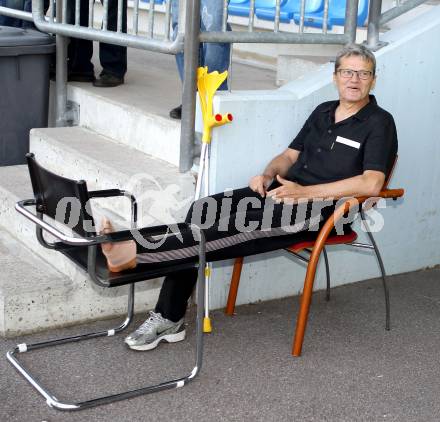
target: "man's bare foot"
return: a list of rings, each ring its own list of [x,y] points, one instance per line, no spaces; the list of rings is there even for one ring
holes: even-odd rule
[[[107,260],[107,266],[111,272],[119,272],[136,267],[136,243],[132,240],[113,243],[105,243],[101,244],[103,254],[104,254]],[[104,217],[101,223],[101,234],[107,234],[113,232],[114,230],[112,223],[108,219]]]

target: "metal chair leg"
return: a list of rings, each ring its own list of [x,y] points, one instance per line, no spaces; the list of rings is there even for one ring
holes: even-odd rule
[[[323,251],[323,253],[325,262],[326,276],[326,301],[330,301],[330,274],[329,263],[326,249],[324,246]]]
[[[112,336],[126,328],[132,320],[133,316],[134,292],[134,284],[131,283],[128,298],[128,310],[127,317],[123,323],[114,329],[92,333],[31,344],[19,344],[13,349],[7,352],[7,358],[11,363],[44,398],[49,406],[61,410],[71,411],[75,410],[79,410],[155,392],[168,389],[182,387],[194,378],[199,372],[202,366],[203,348],[203,317],[204,311],[203,307],[205,290],[204,275],[205,260],[200,262],[197,289],[197,299],[196,336],[196,363],[190,374],[181,378],[164,382],[159,384],[128,391],[81,402],[65,403],[61,402],[40,384],[33,377],[18,360],[15,355],[18,353],[23,353],[38,349],[105,336]]]
[[[386,281],[386,274],[383,262],[378,248],[374,238],[370,230],[369,226],[365,217],[365,213],[362,207],[360,212],[362,220],[367,230],[367,234],[370,240],[377,258],[381,272],[381,275],[384,292],[385,299],[386,315],[386,330],[390,330],[390,303],[389,292],[388,287]]]

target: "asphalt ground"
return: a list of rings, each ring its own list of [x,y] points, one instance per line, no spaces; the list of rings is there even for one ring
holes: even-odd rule
[[[382,287],[379,278],[332,289],[331,301],[327,303],[323,292],[315,292],[302,357],[294,359],[290,354],[294,324],[298,307],[298,296],[240,307],[233,318],[227,317],[220,311],[213,312],[214,332],[205,336],[204,364],[199,377],[183,388],[147,395],[83,411],[66,413],[49,408],[43,399],[6,360],[6,351],[18,343],[29,343],[116,325],[117,321],[102,321],[80,327],[63,329],[0,341],[0,420],[5,422],[106,421],[343,421],[440,421],[440,267],[389,277],[392,324],[390,332],[384,330],[384,304]],[[188,314],[188,335],[186,341],[176,344],[162,344],[152,352],[137,352],[129,350],[123,343],[124,334],[20,354],[20,358],[49,391],[62,401],[78,401],[140,387],[184,374],[192,369],[194,358],[194,310]],[[140,323],[145,315],[138,315],[135,322]]]

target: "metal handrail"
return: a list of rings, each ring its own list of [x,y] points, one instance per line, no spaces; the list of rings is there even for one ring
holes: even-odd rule
[[[121,32],[108,30],[104,24],[104,29],[97,29],[93,28],[93,22],[89,22],[89,27],[79,26],[79,7],[75,7],[75,23],[69,24],[59,20],[52,22],[46,20],[44,12],[44,0],[32,0],[32,12],[33,20],[37,28],[43,32],[52,33],[70,37],[85,39],[141,49],[168,54],[176,54],[183,51],[183,34],[179,33],[174,41],[155,39],[137,34],[138,35],[126,34]],[[122,7],[118,8],[118,21],[120,21],[122,16]],[[58,0],[57,4],[62,3]]]
[[[399,3],[394,7],[381,14],[379,24],[383,25],[393,19],[400,16],[410,10],[426,2],[428,0],[408,0],[403,3]]]
[[[344,34],[327,33],[327,21],[329,0],[324,1],[324,18],[322,33],[304,33],[305,0],[301,1],[299,28],[298,33],[282,31],[280,27],[280,0],[276,0],[273,31],[255,31],[255,0],[250,0],[247,31],[227,31],[227,20],[228,0],[223,0],[223,17],[221,30],[217,32],[200,32],[199,24],[200,8],[200,0],[179,0],[179,11],[178,34],[174,40],[170,40],[170,0],[167,1],[165,12],[165,32],[162,39],[153,38],[154,12],[153,0],[150,3],[147,34],[143,35],[139,33],[139,0],[134,0],[133,34],[121,32],[122,12],[122,0],[118,4],[117,31],[107,30],[108,0],[103,1],[104,9],[103,26],[101,30],[93,28],[93,0],[89,0],[89,21],[87,27],[79,26],[79,0],[75,2],[75,17],[72,24],[66,22],[67,0],[54,0],[53,4],[56,8],[56,19],[52,8],[49,18],[44,17],[44,0],[32,0],[32,13],[0,7],[0,14],[34,22],[39,30],[57,35],[56,116],[56,126],[65,126],[70,119],[67,107],[67,37],[81,38],[168,54],[175,54],[185,51],[185,73],[183,91],[179,170],[184,173],[189,170],[193,163],[193,147],[195,135],[195,113],[196,69],[198,65],[198,43],[262,43],[285,44],[325,44],[342,45],[356,41],[358,0],[347,0]],[[382,0],[370,0],[367,44],[373,51],[385,44],[379,41],[379,26],[425,2],[427,0],[408,0],[385,12],[381,12]]]
[[[32,13],[6,7],[0,6],[0,15],[2,15],[10,17],[28,21],[32,22],[33,20]]]

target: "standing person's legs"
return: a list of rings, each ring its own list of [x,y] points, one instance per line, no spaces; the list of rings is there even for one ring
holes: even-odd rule
[[[178,32],[179,7],[179,0],[171,0],[171,19],[173,34],[173,40],[176,39]],[[176,64],[180,80],[183,84],[184,78],[184,56],[182,52],[175,55]],[[181,119],[182,105],[179,105],[171,110],[169,114],[170,117],[176,119]],[[199,55],[201,54],[199,51]]]
[[[128,48],[116,45],[104,43],[100,43],[99,48],[100,63],[101,63],[103,69],[100,76],[102,80],[106,74],[115,78],[114,82],[120,82],[116,84],[118,85],[124,82],[123,80],[127,70],[127,49]],[[109,0],[108,5],[108,29],[112,31],[117,31],[117,24],[118,4],[118,0]],[[124,0],[122,8],[123,9],[122,20],[122,32],[127,33],[127,0]],[[98,79],[95,85],[97,86],[101,86]]]
[[[202,66],[208,66],[208,70],[211,72],[216,70],[222,72],[228,69],[230,56],[230,43],[208,43],[200,47],[200,57],[199,64]],[[221,31],[222,27],[223,13],[223,2],[207,0],[202,0],[201,5],[201,25],[200,29],[203,31]],[[172,0],[172,17],[173,39],[177,38],[178,22],[179,0]],[[183,53],[176,54],[176,62],[179,75],[182,82],[184,78],[184,60]],[[228,89],[226,80],[219,89],[222,90]],[[227,30],[230,30],[229,25]]]
[[[208,67],[209,73],[216,70],[221,73],[229,68],[230,54],[230,43],[207,43],[200,46],[199,53],[199,65]],[[201,31],[221,31],[222,27],[223,13],[223,2],[208,0],[202,0],[201,5],[201,18],[200,27]],[[172,17],[173,39],[176,38],[178,30],[179,0],[172,0]],[[184,77],[184,58],[183,53],[176,54],[176,63],[180,79],[183,83]],[[182,105],[170,110],[170,117],[177,119],[181,118]],[[218,90],[228,90],[227,80],[225,80]],[[228,31],[230,29],[228,24]]]
[[[176,39],[178,31],[179,6],[179,0],[171,0],[171,19],[173,34],[173,40]],[[180,79],[183,83],[184,75],[184,61],[183,52],[182,52],[175,55],[176,63]]]
[[[202,45],[201,66],[207,66],[209,72],[216,71],[221,73],[229,68],[230,58],[230,43],[206,43]],[[203,0],[201,2],[201,30],[204,32],[216,32],[222,30],[223,14],[223,2],[219,1]],[[227,80],[225,80],[220,87],[219,90],[228,90]],[[229,25],[227,30],[230,30]]]
[[[95,79],[94,74],[94,67],[91,61],[93,54],[93,42],[89,40],[71,38],[68,48],[68,68],[69,80],[81,82],[91,82]],[[81,0],[80,5],[80,26],[88,26],[88,0]],[[73,24],[75,21],[75,2],[69,1],[67,3],[67,22]]]

